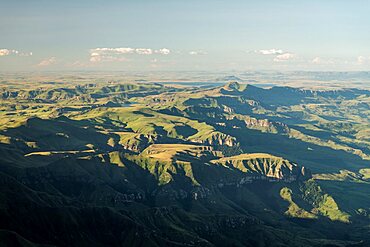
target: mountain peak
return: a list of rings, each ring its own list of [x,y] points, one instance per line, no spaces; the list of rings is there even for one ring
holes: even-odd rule
[[[232,82],[228,82],[224,87],[226,90],[233,91],[240,91],[241,87],[242,87],[241,84],[236,81],[230,81]]]

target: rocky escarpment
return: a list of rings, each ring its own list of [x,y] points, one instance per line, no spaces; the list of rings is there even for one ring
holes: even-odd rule
[[[129,150],[135,152],[140,152],[152,144],[156,144],[165,143],[170,139],[167,135],[151,134],[124,133],[124,134],[120,133],[120,138],[119,143],[124,149]],[[208,146],[225,146],[232,147],[238,144],[235,138],[222,132],[214,131],[206,135],[197,135],[191,136],[185,140],[178,139],[179,143],[186,141],[190,141],[192,143],[197,143]]]
[[[130,134],[120,136],[119,144],[125,149],[128,150],[138,153],[142,151],[152,143],[156,142],[158,140],[158,136],[157,135],[149,134],[144,134],[128,133]]]
[[[244,120],[245,123],[248,128],[258,127],[267,128],[276,128],[272,122],[267,119],[259,119],[253,118],[249,118]],[[280,124],[285,127],[287,125]]]
[[[279,122],[271,121],[267,119],[259,119],[252,117],[248,116],[232,115],[228,115],[230,116],[226,116],[226,118],[227,122],[222,125],[226,126],[227,125],[234,128],[243,128],[245,127],[249,129],[256,129],[268,132],[277,133],[288,133],[289,129],[288,125],[284,124],[285,123]],[[222,124],[217,124],[220,125]]]
[[[218,152],[214,151],[212,147],[180,144],[153,144],[142,152],[140,156],[149,158],[143,167],[155,175],[162,187],[156,191],[156,197],[161,199],[161,201],[192,200],[200,200],[209,198],[215,195],[215,192],[225,187],[234,188],[255,182],[274,183],[278,182],[289,183],[308,180],[312,177],[309,170],[283,158],[264,153],[246,154],[228,157],[224,157]],[[166,163],[155,162],[156,160]]]
[[[216,131],[211,133],[208,136],[199,138],[194,138],[190,140],[193,142],[201,143],[205,145],[218,146],[227,146],[231,147],[237,145],[237,143],[236,138],[221,132]]]
[[[273,156],[268,154],[258,153],[256,154],[243,154],[235,156],[222,158],[217,160],[212,160],[211,163],[221,165],[227,167],[235,168],[249,175],[254,178],[260,178],[264,177],[273,179],[289,181],[294,181],[300,179],[305,180],[311,178],[311,172],[304,167],[300,167],[296,164],[280,157]]]

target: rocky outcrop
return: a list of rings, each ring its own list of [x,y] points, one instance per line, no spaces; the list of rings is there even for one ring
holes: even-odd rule
[[[121,138],[120,142],[119,143],[124,149],[129,150],[135,152],[140,152],[142,151],[152,143],[153,143],[157,140],[158,136],[157,135],[147,134],[137,134],[135,135],[134,135],[129,138]]]
[[[212,132],[209,137],[204,138],[200,139],[194,139],[190,141],[201,143],[206,145],[217,146],[227,146],[231,147],[237,145],[237,143],[236,138],[233,137],[229,135],[219,132]]]
[[[252,128],[250,129],[256,128],[260,128],[268,130],[270,132],[282,132],[286,133],[289,131],[289,127],[285,124],[280,122],[272,122],[267,119],[259,119],[253,118],[249,118],[244,120],[245,123],[247,128]]]
[[[279,122],[271,121],[267,119],[258,119],[253,117],[247,116],[234,115],[230,115],[225,117],[225,119],[230,122],[231,126],[233,124],[237,124],[238,127],[241,128],[245,127],[249,129],[255,129],[264,131],[272,133],[288,133],[289,129],[288,125],[284,124],[285,123]],[[220,126],[222,124],[216,123]],[[224,123],[224,126],[226,126],[226,123]]]
[[[306,180],[312,177],[310,171],[303,167],[301,167],[296,164],[285,159],[268,154],[260,153],[255,154],[243,154],[235,156],[222,158],[217,160],[212,160],[211,163],[221,165],[226,167],[230,167],[235,168],[249,175],[254,179],[258,179],[262,177],[280,180],[293,181],[300,179]]]

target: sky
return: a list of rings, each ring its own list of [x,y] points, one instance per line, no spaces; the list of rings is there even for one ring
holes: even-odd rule
[[[0,0],[0,71],[78,71],[82,70],[111,71],[199,71],[299,70],[320,71],[357,71],[370,70],[370,1],[364,0],[224,0],[123,0],[119,1],[87,0],[62,1],[48,0]]]

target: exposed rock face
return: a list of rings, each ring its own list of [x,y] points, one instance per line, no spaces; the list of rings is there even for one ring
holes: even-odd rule
[[[268,154],[261,153],[251,154],[245,154],[228,157],[221,156],[209,146],[202,146],[183,144],[153,144],[143,151],[140,155],[156,160],[164,161],[167,163],[153,163],[154,168],[149,169],[162,181],[162,187],[153,194],[159,200],[164,202],[167,201],[185,200],[200,201],[212,198],[219,189],[226,188],[237,188],[254,182],[273,183],[279,182],[290,183],[297,181],[303,181],[312,177],[310,171],[296,164],[285,159]],[[180,179],[180,175],[185,177]]]
[[[220,146],[225,145],[231,147],[237,144],[237,142],[235,138],[226,134],[219,132],[214,132],[210,137],[204,140],[193,140],[199,142],[200,142],[206,145],[218,146],[219,144]]]
[[[245,123],[247,128],[261,128],[266,129],[272,131],[282,132],[286,133],[289,131],[289,127],[285,124],[280,122],[272,122],[267,119],[259,119],[253,118],[249,118],[244,120]]]
[[[223,111],[227,113],[234,113],[234,109],[230,107],[226,106],[223,106]]]
[[[246,126],[249,127],[253,127],[255,126],[269,128],[267,127],[271,127],[274,125],[266,119],[261,119],[249,118],[251,119],[246,119],[245,122]]]
[[[157,136],[149,134],[138,134],[123,140],[121,139],[119,143],[124,149],[129,150],[135,152],[140,152],[143,150],[152,143],[157,140]]]
[[[260,176],[281,180],[289,180],[306,179],[311,178],[311,174],[309,170],[305,169],[304,167],[300,167],[296,164],[284,159],[283,158],[261,153],[262,154],[256,153],[258,154],[244,154],[236,156],[222,158],[218,160],[211,161],[211,163],[235,168],[252,176],[256,178]]]

